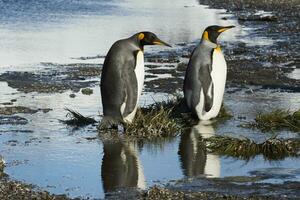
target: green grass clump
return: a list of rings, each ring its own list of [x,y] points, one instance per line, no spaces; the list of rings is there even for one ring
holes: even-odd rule
[[[84,88],[81,90],[82,94],[86,95],[90,95],[93,94],[93,89],[89,88]]]
[[[1,155],[0,156],[0,178],[4,173],[4,171],[5,163]]]
[[[247,138],[241,139],[225,136],[214,136],[209,138],[203,139],[206,143],[208,148],[211,152],[216,153],[222,155],[226,155],[239,158],[240,159],[249,160],[257,155],[262,155],[267,160],[279,160],[283,159],[288,156],[297,157],[299,156],[300,146],[300,139],[288,139],[270,138],[265,141],[261,143],[257,143]]]
[[[193,117],[185,105],[184,98],[178,95],[174,95],[174,98],[171,98],[166,101],[158,102],[143,108],[138,109],[134,121],[130,124],[124,124],[124,133],[128,136],[139,138],[145,138],[153,140],[155,138],[162,138],[173,137],[179,134],[181,130],[194,124],[198,124],[198,119]],[[86,117],[75,111],[67,108],[68,113],[67,116],[71,119],[65,120],[59,120],[66,124],[79,127],[80,126],[84,126],[90,124],[96,123],[95,119],[88,117]],[[218,117],[219,118],[227,118],[231,116],[223,106]],[[99,128],[99,133],[107,133],[108,136],[115,131],[113,129],[104,131]]]
[[[139,198],[137,199],[142,200],[158,200],[156,199],[165,200],[183,200],[185,196],[183,192],[181,191],[173,191],[169,189],[160,187],[156,185],[152,187],[147,191],[142,192]]]
[[[70,119],[64,120],[58,120],[68,125],[80,127],[81,126],[85,126],[87,125],[96,123],[97,121],[94,119],[93,118],[84,116],[78,112],[70,109],[69,108],[65,108],[66,111],[68,111],[67,115],[65,116],[69,118]]]
[[[248,127],[257,128],[263,131],[273,131],[283,129],[288,129],[293,131],[300,132],[300,108],[297,112],[292,113],[289,111],[277,109],[271,112],[262,114],[258,114],[255,119],[255,122],[252,122],[244,125],[244,127]]]
[[[220,111],[217,117],[215,118],[220,119],[229,119],[233,117],[229,111],[225,108],[224,104],[222,104]]]
[[[174,118],[178,120],[184,125],[188,125],[197,124],[198,120],[196,116],[192,116],[191,112],[190,111],[187,107],[183,96],[179,94],[175,94],[173,98],[168,99],[167,101],[157,102],[153,104],[147,108],[142,108],[143,111],[148,112],[151,110],[157,110],[161,108],[162,107],[165,109],[172,109],[172,111],[170,114],[171,118]],[[233,117],[223,104],[218,115],[215,119],[229,119]]]
[[[174,96],[169,98],[165,101],[160,102],[156,102],[146,107],[142,108],[141,108],[143,112],[149,112],[155,110],[157,111],[163,108],[166,110],[172,110],[171,114],[173,118],[174,117],[178,117],[180,116],[182,112],[187,112],[185,107],[184,106],[184,100],[183,96],[179,94],[175,94]]]
[[[140,109],[139,108],[137,112],[134,120],[131,124],[127,124],[125,130],[125,134],[129,136],[134,136],[140,138],[166,137],[176,136],[179,132],[180,131],[180,127],[176,120],[170,117],[172,110],[173,109],[167,109],[162,106],[158,109],[157,107],[149,108],[147,108],[147,111]]]

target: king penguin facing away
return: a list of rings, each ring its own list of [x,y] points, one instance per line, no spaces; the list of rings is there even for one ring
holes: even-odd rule
[[[171,47],[170,45],[162,41],[152,32],[140,32],[126,39],[119,40],[113,44],[106,56],[103,66],[101,78],[101,92],[103,108],[103,113],[104,115],[100,125],[101,129],[109,126],[132,122],[136,113],[138,102],[141,95],[144,82],[144,58],[143,51],[145,45],[163,45]]]
[[[226,78],[227,72],[227,67],[226,62],[222,53],[220,47],[217,43],[217,39],[220,34],[225,31],[234,27],[235,26],[208,26],[205,30],[202,36],[202,39],[200,43],[194,50],[189,61],[185,76],[184,85],[184,96],[187,106],[192,112],[195,115],[201,120],[208,120],[217,116],[220,110],[222,103],[225,87]]]

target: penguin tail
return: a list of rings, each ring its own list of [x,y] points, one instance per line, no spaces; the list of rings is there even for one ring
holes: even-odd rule
[[[109,116],[103,116],[103,117],[100,123],[99,128],[102,129],[113,128],[117,128],[120,123],[121,125],[122,121],[113,117]]]

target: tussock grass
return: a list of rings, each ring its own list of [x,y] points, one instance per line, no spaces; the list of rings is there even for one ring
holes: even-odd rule
[[[179,109],[179,107],[182,107],[184,103],[184,99],[182,95],[178,94],[176,94],[172,97],[169,97],[167,100],[159,102],[156,102],[146,107],[142,108],[141,109],[145,112],[149,112],[154,110],[157,111],[164,107],[165,110],[169,110],[172,109],[172,116],[176,113],[173,113],[180,110],[175,110],[175,109]],[[185,108],[180,108],[183,109],[179,111],[185,112],[184,111]]]
[[[87,125],[96,123],[97,121],[94,119],[93,118],[84,116],[78,112],[68,108],[65,108],[66,112],[67,110],[68,112],[66,116],[66,117],[70,119],[64,120],[58,120],[68,125],[80,127],[81,126],[85,126]]]
[[[258,114],[255,119],[255,122],[252,122],[242,125],[244,127],[257,128],[263,131],[273,131],[283,129],[288,129],[292,131],[295,131],[300,133],[300,109],[297,111],[293,113],[287,110],[282,110],[278,109],[268,113]]]
[[[174,95],[174,97],[162,102],[157,102],[145,108],[138,109],[135,119],[132,124],[128,124],[126,127],[126,134],[131,136],[147,138],[160,137],[170,137],[178,135],[182,129],[190,127],[193,124],[197,124],[199,120],[192,116],[185,104],[183,96],[179,95]],[[223,105],[217,118],[218,119],[228,119],[233,116],[227,111]]]
[[[155,137],[170,137],[178,135],[180,132],[180,125],[175,119],[171,118],[171,115],[172,109],[167,109],[162,106],[159,108],[155,106],[156,107],[151,108],[147,108],[146,111],[141,109],[138,109],[136,116],[132,124],[127,124],[125,130],[125,134],[129,136],[132,136],[140,138],[147,138],[149,139]]]
[[[154,109],[154,110],[158,110],[162,107],[165,109],[172,109],[172,111],[170,114],[171,118],[174,118],[180,121],[183,125],[187,125],[196,124],[198,123],[198,118],[195,116],[193,116],[187,107],[183,96],[179,94],[175,94],[173,98],[169,98],[169,99],[165,101],[159,102],[153,104],[147,108],[142,108],[143,111],[148,112]],[[229,119],[233,117],[223,104],[218,115],[215,119]]]
[[[300,146],[300,139],[288,139],[270,138],[265,141],[261,143],[257,143],[247,138],[243,139],[234,138],[226,136],[214,136],[209,138],[203,139],[206,143],[208,148],[211,152],[216,153],[221,155],[225,155],[239,158],[240,159],[249,160],[257,155],[263,155],[264,159],[269,160],[279,160],[283,159],[288,156],[297,157],[299,156]]]
[[[130,124],[124,124],[124,132],[127,136],[147,139],[172,137],[176,136],[181,133],[181,130],[191,126],[191,124],[197,124],[198,120],[193,117],[189,112],[185,105],[184,98],[178,95],[174,95],[174,98],[171,98],[166,101],[158,102],[143,108],[138,109],[134,121]],[[59,120],[68,125],[77,126],[77,127],[86,125],[96,123],[96,120],[90,117],[86,117],[79,113],[73,110],[66,108],[68,112],[67,116],[70,119],[66,120]],[[231,116],[223,106],[218,117],[219,118],[227,118]],[[98,132],[101,134],[113,135],[114,130],[105,130],[98,129]]]
[[[4,175],[4,172],[5,162],[0,154],[0,177]]]
[[[156,199],[165,200],[181,200],[185,199],[185,194],[181,191],[173,191],[156,185],[152,187],[147,191],[144,191],[138,199],[141,200],[158,200]]]
[[[228,111],[224,105],[223,103],[219,113],[217,117],[217,119],[229,119],[233,117],[233,115]]]

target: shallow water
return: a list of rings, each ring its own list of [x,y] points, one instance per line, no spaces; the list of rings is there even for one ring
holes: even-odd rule
[[[73,58],[84,56],[88,56],[105,55],[112,43],[118,39],[130,36],[139,31],[148,30],[154,32],[164,40],[172,44],[193,41],[200,38],[202,29],[211,24],[237,24],[231,20],[220,20],[216,10],[205,9],[205,7],[197,4],[194,0],[185,1],[175,0],[160,1],[147,0],[142,3],[138,0],[116,1],[110,1],[102,0],[98,1],[92,0],[83,1],[79,0],[74,1],[70,0],[59,1],[41,0],[37,1],[16,1],[0,2],[0,67],[16,65],[33,64],[41,62],[53,62],[61,63],[74,62]],[[238,29],[222,36],[228,40],[232,38],[232,33],[239,31]],[[161,47],[154,47],[155,51]],[[99,62],[99,60],[94,60],[94,62]]]
[[[294,110],[300,107],[300,94],[250,88],[226,95],[225,101],[235,118],[220,124],[216,127],[197,125],[181,136],[168,140],[138,144],[119,141],[114,143],[97,138],[96,127],[90,126],[77,130],[60,123],[57,119],[65,119],[65,107],[74,109],[85,115],[91,115],[99,119],[98,113],[102,113],[99,85],[93,88],[94,92],[90,97],[76,92],[76,98],[70,98],[71,91],[53,94],[21,93],[7,86],[6,82],[1,82],[0,103],[8,102],[12,99],[17,99],[16,105],[34,108],[52,108],[48,113],[39,112],[35,114],[17,114],[29,120],[29,124],[16,126],[0,125],[0,154],[4,156],[8,166],[4,169],[12,178],[36,185],[53,193],[67,193],[71,197],[81,197],[104,198],[105,192],[120,187],[134,187],[145,188],[158,183],[166,183],[171,180],[197,176],[217,177],[238,176],[264,173],[268,172],[272,175],[264,182],[279,183],[289,180],[300,181],[299,160],[290,158],[275,162],[265,161],[260,155],[248,162],[218,155],[207,154],[197,139],[201,135],[207,136],[217,134],[236,136],[246,136],[257,141],[262,141],[272,134],[236,127],[243,122],[238,117],[246,118],[245,120],[252,120],[257,113],[274,108],[288,108]],[[210,24],[238,24],[233,20],[221,21],[222,11],[208,9],[192,0],[186,1],[139,1],[135,0],[121,1],[97,1],[93,0],[83,1],[50,1],[43,0],[39,1],[30,1],[26,6],[20,1],[8,1],[4,7],[0,5],[0,65],[1,71],[10,70],[38,70],[42,67],[39,62],[65,63],[82,62],[87,63],[104,61],[102,59],[88,60],[75,60],[71,58],[86,56],[104,55],[112,43],[119,38],[126,37],[140,30],[150,30],[157,33],[164,40],[173,44],[185,42],[189,43],[199,39],[202,29]],[[146,105],[168,98],[168,94],[147,92],[143,94],[140,105]],[[221,39],[226,42],[236,41],[236,35],[246,34],[238,28],[232,32],[225,34]],[[283,131],[278,134],[282,137],[298,137],[295,133]],[[161,47],[146,47],[148,52],[161,50]]]

